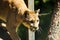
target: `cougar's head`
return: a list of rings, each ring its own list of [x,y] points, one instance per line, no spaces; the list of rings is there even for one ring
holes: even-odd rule
[[[39,10],[35,11],[37,12],[31,11],[25,11],[23,15],[23,24],[32,31],[35,31],[39,29],[39,17],[38,16]]]

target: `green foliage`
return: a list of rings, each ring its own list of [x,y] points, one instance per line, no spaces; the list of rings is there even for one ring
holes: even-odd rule
[[[22,40],[26,40],[27,39],[27,35],[25,34],[27,34],[27,30],[29,30],[25,27],[23,27],[25,26],[21,24],[20,27],[19,27],[17,32],[21,39]]]
[[[36,33],[37,37],[36,36],[36,40],[46,40],[46,39],[48,32],[49,27],[51,20],[52,12],[54,8],[54,6],[55,0],[54,1],[52,0],[38,0],[40,1],[36,4],[35,5],[35,9],[41,8],[39,9],[41,9],[40,14],[50,14],[48,15],[44,15],[40,16],[40,26],[42,30],[42,32],[40,33]]]
[[[44,3],[51,1],[49,0],[42,0]]]
[[[35,1],[35,5],[36,5],[40,2],[38,1],[39,0]]]

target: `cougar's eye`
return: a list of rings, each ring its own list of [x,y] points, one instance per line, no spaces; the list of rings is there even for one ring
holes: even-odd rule
[[[34,23],[34,21],[30,21],[30,23]]]

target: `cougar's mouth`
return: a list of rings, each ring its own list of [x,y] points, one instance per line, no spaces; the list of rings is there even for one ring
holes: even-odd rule
[[[37,28],[36,25],[34,25],[33,21],[24,21],[23,24],[29,29],[34,32],[38,30],[39,29],[37,25]]]
[[[34,32],[35,30],[36,32],[37,27],[35,27],[31,26],[30,29],[30,30]]]

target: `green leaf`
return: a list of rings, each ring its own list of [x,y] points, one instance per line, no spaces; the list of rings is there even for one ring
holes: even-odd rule
[[[35,1],[35,5],[37,5],[39,2],[40,1]]]
[[[43,0],[44,3],[51,1],[49,0]]]

